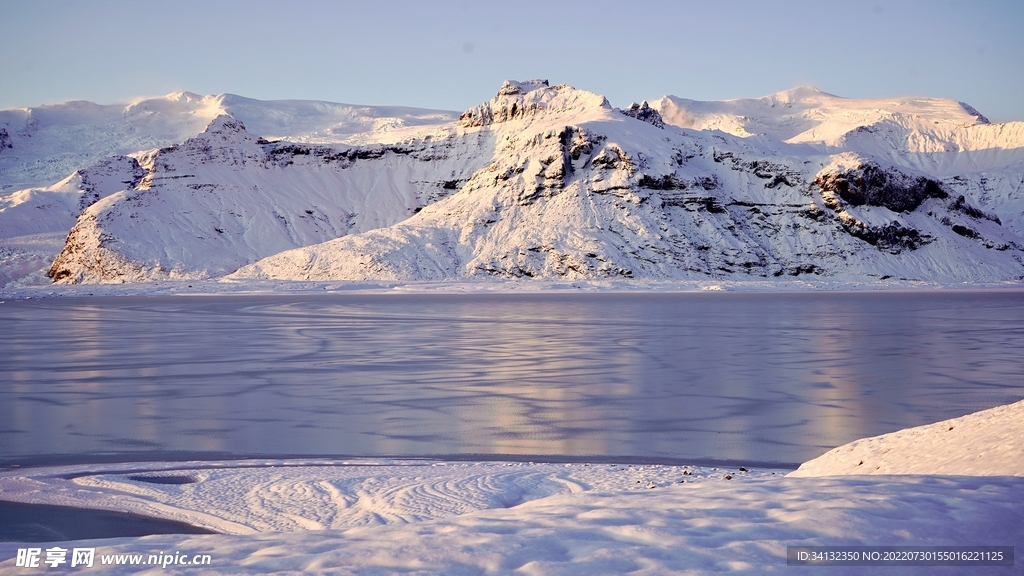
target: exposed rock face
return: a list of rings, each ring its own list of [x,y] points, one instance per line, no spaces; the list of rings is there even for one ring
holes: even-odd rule
[[[649,106],[648,102],[645,99],[641,104],[633,103],[627,108],[619,111],[626,115],[651,124],[660,128],[664,128],[665,124],[659,112]]]
[[[13,144],[11,138],[9,134],[5,128],[0,127],[0,153],[2,153],[5,149],[9,149],[13,148]]]
[[[84,169],[76,171],[72,178],[77,180],[81,195],[78,205],[79,210],[83,210],[105,197],[117,191],[134,189],[139,185],[146,173],[135,158],[124,156],[110,156]]]
[[[947,198],[949,194],[944,191],[939,183],[923,176],[911,177],[893,168],[885,169],[873,164],[868,163],[846,171],[819,175],[815,182],[830,205],[836,204],[838,199],[852,206],[868,205],[886,207],[895,212],[904,212],[914,210],[927,198]]]
[[[954,201],[949,204],[948,209],[953,212],[958,212],[975,219],[983,219],[991,221],[1001,225],[1001,222],[998,216],[984,212],[968,204],[964,196],[960,194]]]
[[[864,241],[880,250],[894,255],[916,250],[936,240],[940,232],[935,231],[928,233],[907,224],[898,214],[915,214],[918,227],[923,223],[920,214],[923,205],[930,200],[944,200],[950,197],[942,183],[921,175],[911,175],[893,167],[883,168],[874,163],[867,162],[840,169],[827,169],[819,173],[815,180],[824,204],[833,211],[841,228],[854,237]],[[927,227],[934,229],[935,222],[962,237],[978,241],[986,248],[1004,250],[1021,244],[1007,230],[1001,229],[999,217],[972,207],[962,195],[952,201],[941,203],[932,202],[927,211]],[[864,222],[856,213],[867,207],[885,208],[886,212],[871,212],[873,223]],[[990,231],[988,236],[976,231],[981,226]]]
[[[961,101],[959,103],[962,108],[969,114],[976,117],[979,124],[990,124],[989,119],[983,115],[973,107],[966,103]]]
[[[915,229],[906,227],[897,222],[891,222],[878,226],[871,226],[846,215],[842,213],[840,220],[842,227],[851,235],[864,241],[880,250],[894,254],[898,254],[906,250],[915,250],[932,241],[933,237],[921,233]]]
[[[115,239],[106,234],[94,235],[82,233],[88,226],[97,227],[98,220],[95,214],[85,214],[78,222],[65,242],[64,248],[55,260],[47,273],[56,283],[78,283],[83,281],[87,275],[110,282],[143,281],[149,276],[143,266],[126,258],[115,249],[111,249],[107,244]]]
[[[505,80],[502,86],[498,93],[499,96],[509,96],[526,93],[537,89],[549,87],[549,81],[545,79],[533,79],[535,80],[521,81]]]
[[[488,126],[536,116],[543,113],[583,113],[592,108],[611,108],[606,99],[602,96],[575,89],[566,84],[550,87],[547,80],[533,80],[525,82],[506,81],[495,97],[490,101],[470,109],[463,113],[458,120],[458,125],[466,128]]]

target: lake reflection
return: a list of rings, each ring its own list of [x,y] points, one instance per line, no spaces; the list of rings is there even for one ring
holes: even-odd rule
[[[215,455],[550,455],[797,463],[853,439],[968,413],[1024,398],[1024,292],[972,292],[741,294],[586,294],[460,295],[422,294],[88,298],[12,301],[0,305],[0,462],[47,455],[158,454],[174,451]]]

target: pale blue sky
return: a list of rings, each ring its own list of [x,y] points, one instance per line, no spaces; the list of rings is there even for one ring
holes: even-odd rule
[[[0,109],[79,99],[108,103],[184,90],[205,94],[228,92],[261,99],[318,99],[358,104],[392,104],[462,110],[492,97],[504,79],[545,78],[603,94],[616,106],[669,94],[696,99],[755,97],[807,83],[848,98],[923,95],[963,99],[997,122],[1024,118],[1024,2],[945,0],[628,2],[577,1],[437,2],[104,1],[0,0]]]

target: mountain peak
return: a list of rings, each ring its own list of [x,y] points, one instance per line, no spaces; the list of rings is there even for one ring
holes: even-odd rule
[[[551,86],[547,80],[540,79],[524,81],[505,81],[496,96],[489,101],[466,111],[459,118],[459,126],[468,127],[492,125],[528,117],[533,117],[546,112],[565,112],[578,113],[600,108],[611,109],[607,99],[600,95],[575,88],[567,84]]]
[[[497,96],[505,96],[526,93],[537,89],[550,87],[549,81],[545,79],[534,79],[532,80],[522,81],[506,80],[499,91]]]
[[[819,101],[822,97],[829,98],[838,98],[831,94],[827,93],[812,85],[803,85],[771,94],[762,99],[783,103],[793,103],[811,101]]]
[[[164,99],[175,102],[181,102],[185,103],[198,102],[206,98],[202,95],[186,91],[177,91],[166,95]]]
[[[227,114],[221,114],[214,118],[203,132],[213,134],[237,134],[246,133],[246,128],[242,122]]]

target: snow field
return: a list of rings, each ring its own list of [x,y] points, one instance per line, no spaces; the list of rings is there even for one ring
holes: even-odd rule
[[[265,532],[249,535],[166,536],[90,541],[66,544],[96,546],[98,554],[180,552],[190,554],[209,554],[214,558],[210,573],[242,574],[320,572],[343,574],[585,574],[703,574],[739,571],[751,573],[784,573],[786,545],[1022,545],[1024,532],[1019,519],[1024,512],[1024,483],[1005,478],[907,476],[866,478],[756,478],[697,482],[646,489],[555,494],[508,508],[485,508],[452,516],[383,525],[366,524],[345,529]],[[892,574],[958,574],[963,568],[887,568]],[[0,569],[13,567],[15,544],[0,543]],[[92,573],[138,573],[139,567],[109,566],[93,568]],[[828,574],[863,574],[864,568],[830,568]],[[195,573],[187,569],[171,567],[167,573]]]

